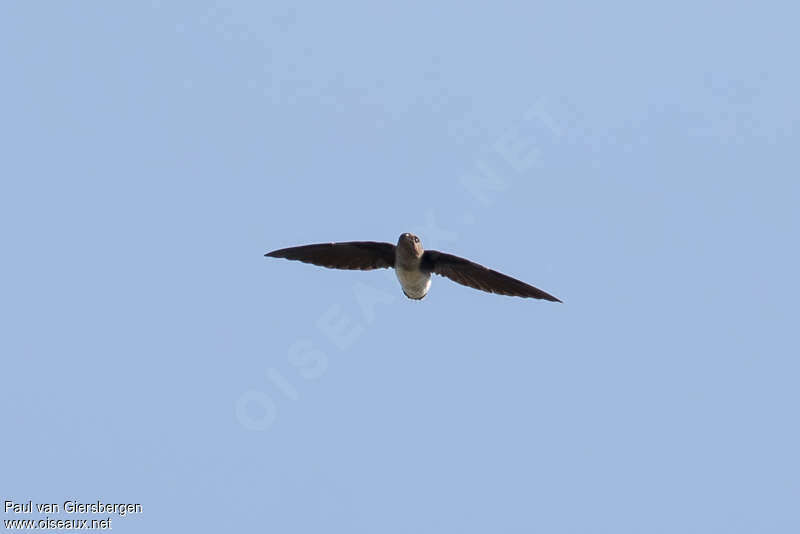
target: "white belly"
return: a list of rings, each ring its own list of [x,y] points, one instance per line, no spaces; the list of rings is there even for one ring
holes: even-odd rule
[[[415,270],[408,270],[401,268],[395,268],[396,275],[405,293],[409,298],[416,299],[422,299],[428,292],[430,285],[430,273],[425,273]]]

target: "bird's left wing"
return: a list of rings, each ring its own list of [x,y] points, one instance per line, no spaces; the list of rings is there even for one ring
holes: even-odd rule
[[[504,295],[534,298],[557,302],[561,302],[559,299],[537,288],[516,279],[460,257],[433,250],[424,251],[420,267],[422,270],[444,276],[460,284],[488,292]]]
[[[362,242],[349,242],[314,244],[281,249],[270,252],[264,256],[294,260],[335,269],[368,270],[393,267],[395,260],[395,246],[389,243],[364,241]]]

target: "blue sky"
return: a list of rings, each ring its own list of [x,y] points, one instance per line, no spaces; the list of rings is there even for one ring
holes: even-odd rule
[[[144,513],[113,521],[115,532],[221,531],[308,532],[787,533],[800,531],[798,281],[800,76],[796,67],[798,7],[785,3],[678,2],[657,6],[634,3],[365,3],[157,2],[2,3],[0,21],[3,114],[0,211],[3,234],[2,362],[2,499],[40,502],[139,502]],[[437,277],[425,301],[408,301],[390,271],[344,272],[262,257],[268,250],[313,242],[396,239],[404,231],[419,233],[425,246],[462,255],[539,286],[566,301],[558,304],[484,294]]]

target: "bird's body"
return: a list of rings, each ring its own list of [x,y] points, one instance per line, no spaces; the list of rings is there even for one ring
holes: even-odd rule
[[[350,242],[318,244],[287,248],[269,252],[266,256],[300,261],[330,268],[367,270],[393,267],[404,293],[410,299],[420,300],[426,296],[431,284],[431,274],[438,274],[464,285],[492,293],[562,302],[554,296],[518,280],[460,257],[433,250],[425,251],[418,237],[409,233],[404,233],[400,237],[396,246],[389,243],[373,242]]]
[[[426,296],[430,288],[431,282],[431,277],[430,273],[424,272],[417,269],[409,269],[401,267],[395,267],[396,275],[405,295],[411,299],[420,300]]]

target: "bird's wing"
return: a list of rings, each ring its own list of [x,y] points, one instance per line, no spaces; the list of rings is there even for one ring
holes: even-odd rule
[[[433,250],[424,251],[420,268],[425,271],[444,276],[460,284],[488,292],[504,295],[534,298],[557,302],[561,302],[559,299],[537,288],[518,280],[460,257]]]
[[[276,250],[264,255],[268,257],[284,258],[313,264],[329,268],[364,270],[393,267],[395,260],[395,246],[389,243],[375,242],[342,242],[340,243],[328,243],[307,245]]]

